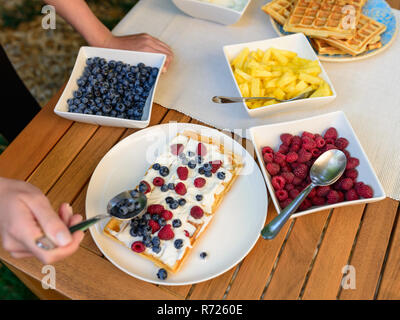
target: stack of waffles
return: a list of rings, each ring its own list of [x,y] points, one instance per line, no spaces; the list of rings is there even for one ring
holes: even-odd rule
[[[359,55],[369,50],[376,49],[382,46],[380,39],[380,35],[386,30],[386,26],[362,14],[361,12],[366,0],[273,0],[263,6],[262,10],[268,14],[281,25],[286,32],[301,32],[310,38],[313,45],[319,54],[326,54],[330,55],[341,54],[349,54],[353,56]]]

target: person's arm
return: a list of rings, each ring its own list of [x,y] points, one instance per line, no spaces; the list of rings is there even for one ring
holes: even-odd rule
[[[58,214],[52,208],[49,201],[41,191],[32,185],[26,182],[3,178],[0,178],[0,234],[3,248],[7,251],[15,258],[21,258],[35,256],[45,264],[49,264],[63,259],[75,252],[78,248],[84,236],[83,231],[77,231],[72,234],[69,232],[68,227],[76,224],[82,220],[82,216],[73,214],[72,209],[69,205],[65,203],[61,205]],[[58,247],[52,250],[47,251],[38,247],[35,240],[45,235]]]
[[[90,46],[140,51],[149,52],[162,53],[167,55],[165,70],[171,62],[173,55],[172,51],[168,45],[157,39],[149,35],[144,33],[125,36],[114,36],[93,13],[84,0],[45,0],[46,3],[55,7],[56,13],[63,17],[70,24],[83,36]]]

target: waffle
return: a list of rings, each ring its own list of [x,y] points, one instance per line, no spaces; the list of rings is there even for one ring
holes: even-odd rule
[[[145,250],[137,254],[152,261],[157,266],[165,269],[169,272],[176,273],[181,267],[199,238],[204,232],[212,220],[221,202],[230,189],[237,177],[239,172],[243,165],[241,157],[233,153],[225,152],[223,146],[210,138],[203,136],[191,131],[186,131],[177,135],[167,146],[164,152],[154,162],[169,168],[169,173],[163,177],[165,186],[174,182],[175,189],[162,190],[160,186],[154,185],[155,177],[160,178],[160,171],[150,167],[144,175],[141,185],[147,185],[146,195],[148,202],[147,211],[154,216],[153,208],[161,206],[172,214],[166,221],[167,226],[146,234],[152,238],[159,237],[160,241],[159,250],[154,251],[152,247],[146,245]],[[131,233],[134,221],[120,221],[112,217],[103,230],[107,236],[129,248],[135,243],[139,241],[146,244],[145,238],[134,233],[135,237]],[[203,175],[198,172],[201,165],[196,162],[199,146],[207,152],[203,156],[203,163],[212,163],[212,176]],[[175,199],[185,199],[186,203],[175,208],[165,202],[167,197],[171,197]],[[161,234],[164,228],[170,228],[173,232],[173,238],[165,239]],[[192,213],[192,207],[200,207],[204,213],[201,217]],[[177,193],[177,183],[183,183],[186,188],[186,193]],[[188,173],[186,178],[177,172],[180,167],[188,168]],[[205,185],[200,187],[194,183],[197,178],[205,179]],[[195,168],[191,168],[187,161],[191,156],[197,164]],[[173,219],[179,219],[182,225],[178,227],[171,227]],[[178,239],[182,240],[182,246],[177,248],[174,242]],[[225,172],[225,179],[220,179],[217,175],[221,172]],[[173,150],[179,149],[179,155],[173,155]],[[197,194],[202,194],[202,199],[195,198]],[[188,158],[181,156],[188,154]],[[140,219],[135,220],[139,223]]]
[[[358,55],[367,50],[373,50],[369,48],[375,48],[379,47],[378,41],[373,41],[376,36],[378,36],[386,30],[386,26],[362,14],[357,25],[356,33],[351,39],[345,40],[334,39],[328,38],[324,38],[324,41],[328,44],[332,46],[340,49],[345,52],[354,56]]]
[[[355,33],[356,26],[360,17],[363,0],[296,0],[293,8],[283,27],[286,32],[301,32],[308,36],[316,37],[320,38],[333,37],[340,39],[349,39],[353,37]],[[350,26],[347,19],[349,12],[345,7],[350,5],[354,7],[354,22]]]
[[[289,16],[294,4],[295,0],[272,0],[272,1],[266,4],[261,8],[264,12],[268,14],[279,23],[282,25],[284,25],[286,21]]]

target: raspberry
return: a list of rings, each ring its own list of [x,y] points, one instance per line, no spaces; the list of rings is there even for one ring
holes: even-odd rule
[[[188,231],[186,230],[184,230],[184,232],[186,237],[190,237],[190,235]]]
[[[353,169],[359,165],[359,159],[354,157],[351,157],[347,159],[347,162],[346,169]]]
[[[183,144],[174,144],[170,146],[171,153],[175,155],[176,155],[180,154],[183,150],[184,148]]]
[[[311,203],[316,206],[324,205],[325,203],[325,199],[322,197],[314,196],[316,197],[311,198]]]
[[[275,152],[274,158],[274,162],[280,165],[282,165],[286,160],[286,156],[283,154],[279,152],[277,152],[276,154]]]
[[[300,178],[296,176],[293,178],[293,185],[300,185],[303,180],[303,179]]]
[[[281,172],[283,173],[287,173],[292,171],[292,170],[288,165],[286,162],[281,168]]]
[[[177,173],[180,180],[185,180],[189,177],[188,176],[189,171],[187,167],[184,167],[182,166],[177,168]]]
[[[272,153],[264,153],[263,158],[265,163],[269,163],[273,162],[274,157]]]
[[[349,169],[347,170],[346,170],[344,174],[345,176],[346,177],[352,179],[354,182],[358,176],[358,171],[355,169]]]
[[[359,197],[355,189],[354,188],[349,190],[345,193],[345,198],[347,201],[358,200],[359,198]]]
[[[347,159],[351,157],[350,152],[347,150],[342,150],[342,151],[345,155]]]
[[[290,190],[289,194],[290,198],[294,199],[294,198],[298,197],[297,196],[300,192],[300,191],[296,189],[291,189],[293,190]]]
[[[317,145],[315,141],[308,137],[303,137],[305,138],[302,138],[303,143],[302,147],[307,150],[309,151],[317,147]]]
[[[324,149],[326,151],[334,149],[338,149],[337,148],[334,144],[329,144],[331,143],[327,144],[326,145]]]
[[[346,191],[349,190],[353,187],[353,180],[350,178],[344,178],[341,182],[340,186],[342,190]]]
[[[283,144],[281,144],[281,146],[279,148],[278,152],[283,154],[287,154],[289,150],[289,147]]]
[[[301,163],[300,165],[293,170],[293,172],[295,176],[301,179],[305,179],[307,177],[308,171],[308,167],[304,164]]]
[[[206,180],[204,178],[200,177],[198,179],[197,177],[194,181],[194,186],[198,188],[202,188],[206,183]]]
[[[175,185],[175,192],[180,195],[185,195],[187,191],[185,184],[181,182],[180,182]]]
[[[312,158],[312,154],[304,149],[302,147],[298,153],[298,160],[296,160],[300,163],[303,163],[311,159]]]
[[[338,202],[340,197],[339,196],[338,192],[334,190],[330,190],[326,198],[327,198],[327,203],[330,204],[334,204]]]
[[[305,131],[302,133],[301,139],[302,138],[306,137],[311,139],[313,140],[315,136],[313,136],[315,135],[309,132]]]
[[[303,211],[306,210],[312,206],[312,204],[310,200],[306,198],[301,204],[299,207],[299,211]]]
[[[343,192],[339,191],[337,191],[339,195],[339,199],[338,202],[343,202],[344,200],[344,196]]]
[[[268,146],[265,147],[264,148],[263,146],[262,151],[263,156],[265,153],[269,153],[273,154],[274,153],[272,148]]]
[[[314,190],[313,188],[307,197],[310,199],[315,197],[316,195],[316,190],[314,187]]]
[[[286,183],[284,189],[289,192],[294,189],[294,185],[290,183]]]
[[[294,162],[298,160],[298,154],[296,152],[290,151],[286,156],[286,160],[289,164],[290,163]]]
[[[152,204],[154,205],[149,205],[147,208],[147,212],[151,214],[161,214],[164,209],[164,207],[162,205],[158,204]]]
[[[317,148],[321,148],[325,146],[326,143],[323,137],[320,136],[315,139],[315,140],[317,147]]]
[[[316,195],[319,197],[326,197],[330,191],[331,190],[330,186],[321,186],[316,188]]]
[[[276,191],[276,195],[279,200],[279,201],[283,201],[287,199],[288,198],[288,194],[286,190],[281,189],[281,190]]]
[[[349,141],[345,138],[341,138],[343,137],[339,138],[335,141],[335,146],[341,150],[343,150],[349,145]]]
[[[292,199],[288,198],[287,199],[279,203],[281,208],[282,209],[283,209],[289,205],[292,201]]]
[[[292,135],[288,133],[285,133],[280,135],[280,138],[283,144],[287,146],[291,146],[290,145],[292,141],[293,137]]]
[[[293,144],[293,142],[289,150],[289,151],[294,152],[298,152],[300,150],[301,146],[301,144]]]
[[[323,137],[326,139],[330,138],[331,139],[336,140],[338,136],[337,130],[333,127],[329,127],[331,128],[328,128]]]
[[[204,144],[200,143],[199,143],[197,147],[197,154],[201,156],[205,156],[207,154],[207,150]]]
[[[271,176],[273,176],[279,173],[280,169],[280,168],[279,164],[275,163],[268,163],[266,166],[267,171],[269,172]]]
[[[157,232],[160,228],[160,225],[155,221],[151,219],[148,223],[149,225],[152,229],[152,233],[153,233]]]
[[[284,188],[286,182],[284,178],[281,176],[274,176],[272,179],[272,184],[275,190],[279,190]]]
[[[299,136],[293,136],[292,141],[292,146],[295,145],[301,145],[302,143],[301,137]]]
[[[204,212],[202,208],[198,206],[193,206],[191,209],[190,213],[192,217],[196,218],[194,219],[199,219],[203,217]]]
[[[361,197],[366,198],[372,198],[373,196],[373,192],[372,188],[368,185],[363,184],[365,183],[360,183],[355,190],[356,190],[357,194]]]
[[[161,186],[165,183],[164,179],[160,177],[157,177],[153,179],[153,184],[156,186]]]
[[[285,180],[287,184],[291,184],[292,183],[295,176],[294,175],[292,172],[283,172],[281,175]]]
[[[332,190],[333,189],[337,191],[341,189],[341,183],[344,178],[342,177],[344,176],[340,177],[332,186]]]
[[[211,171],[212,173],[216,173],[221,166],[222,166],[223,162],[220,160],[216,160],[208,162],[212,165],[212,169]]]
[[[136,241],[131,245],[131,249],[135,252],[140,253],[146,250],[144,249],[146,248],[144,244],[142,244],[144,243],[140,241]]]
[[[318,158],[322,153],[318,148],[315,148],[311,150],[312,157],[314,158]]]
[[[158,237],[162,240],[170,240],[174,238],[174,233],[170,224],[166,224],[158,233]]]
[[[173,215],[171,211],[167,210],[163,210],[161,214],[161,218],[162,216],[165,220],[169,220],[172,219]]]

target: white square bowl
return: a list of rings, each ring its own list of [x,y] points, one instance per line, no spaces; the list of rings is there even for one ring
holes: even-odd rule
[[[246,46],[251,51],[259,49],[264,51],[272,47],[279,49],[292,51],[297,53],[299,57],[311,60],[317,60],[321,69],[320,77],[328,83],[332,91],[332,95],[327,97],[317,97],[279,103],[263,107],[252,109],[248,108],[244,102],[241,103],[250,116],[255,117],[264,116],[270,112],[273,111],[297,108],[305,106],[318,107],[333,101],[336,97],[336,92],[326,72],[306,37],[302,33],[298,33],[287,36],[252,42],[230,45],[224,46],[223,49],[226,61],[228,65],[232,79],[237,90],[238,96],[242,97],[241,92],[234,76],[230,63]]]
[[[336,204],[319,206],[314,206],[307,210],[302,211],[292,215],[291,218],[323,210],[350,205],[373,202],[384,199],[386,196],[382,186],[350,123],[342,111],[338,111],[304,119],[293,121],[265,125],[250,128],[250,135],[255,148],[257,157],[265,179],[267,184],[268,189],[278,214],[282,211],[272,185],[270,175],[266,169],[261,151],[264,146],[269,146],[276,151],[281,143],[280,135],[284,133],[289,133],[293,135],[300,135],[305,131],[313,133],[318,133],[322,135],[329,127],[336,127],[339,137],[344,137],[350,142],[346,150],[350,151],[351,156],[359,159],[360,163],[357,169],[359,174],[357,180],[371,186],[374,192],[374,197],[367,199],[362,198],[358,200],[341,202]]]
[[[247,2],[243,9],[240,11],[232,9],[219,5],[211,3],[194,0],[172,0],[175,5],[183,12],[193,17],[197,18],[211,21],[219,23],[225,25],[230,25],[235,23],[241,18],[248,6],[251,0],[247,0]]]
[[[151,113],[154,95],[161,71],[165,62],[166,56],[162,54],[131,51],[90,47],[85,46],[80,48],[74,67],[67,84],[62,94],[55,107],[54,112],[58,115],[65,118],[76,121],[106,126],[124,127],[131,128],[143,128],[148,126],[150,122]],[[106,59],[108,61],[112,60],[119,61],[132,65],[136,65],[141,62],[148,66],[160,68],[155,82],[146,101],[143,111],[143,115],[141,120],[136,120],[124,119],[107,116],[92,115],[69,112],[68,107],[67,100],[73,97],[73,92],[78,88],[77,81],[82,75],[85,67],[87,58],[92,58],[97,57]]]

